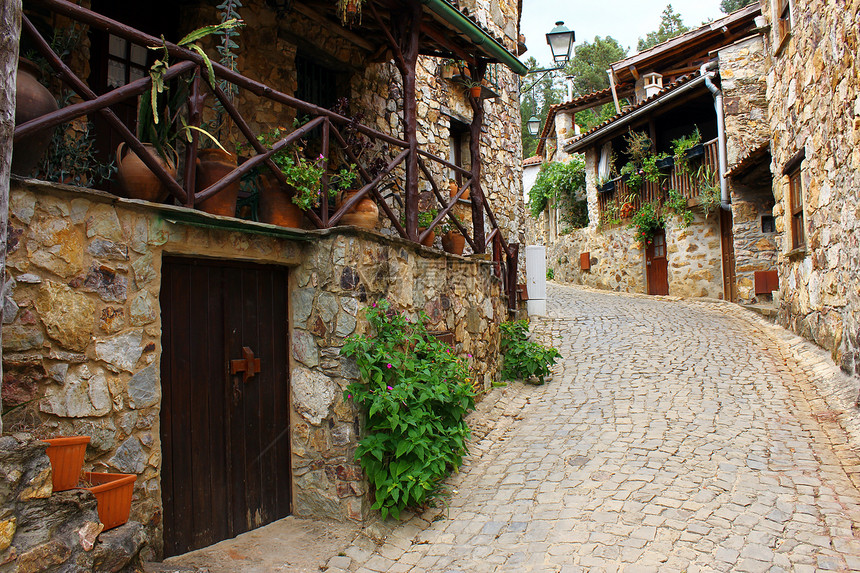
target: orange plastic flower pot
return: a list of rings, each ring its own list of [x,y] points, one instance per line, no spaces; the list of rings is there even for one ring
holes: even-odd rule
[[[90,436],[76,436],[72,437],[62,437],[44,440],[49,445],[46,451],[52,467],[52,485],[55,492],[68,490],[77,487],[83,464],[87,445],[90,440]]]
[[[132,474],[119,474],[84,472],[84,480],[90,483],[92,487],[85,488],[95,495],[97,502],[97,509],[100,521],[104,526],[104,530],[108,530],[126,523],[129,518],[131,502],[136,475]]]

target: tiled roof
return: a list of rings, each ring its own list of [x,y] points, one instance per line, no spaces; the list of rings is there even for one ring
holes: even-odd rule
[[[529,166],[538,165],[543,162],[543,158],[539,155],[535,155],[524,160],[522,165],[525,167]]]
[[[546,139],[554,122],[555,115],[559,112],[587,105],[590,103],[595,103],[595,105],[611,96],[612,94],[611,88],[607,88],[581,96],[572,100],[551,106],[548,111],[540,137],[536,153],[539,155],[543,154]],[[620,89],[617,85],[615,89]]]
[[[730,177],[738,177],[742,176],[752,168],[764,161],[766,157],[770,157],[770,142],[766,141],[760,145],[749,150],[735,162],[733,166],[727,171],[726,175]]]
[[[675,90],[701,76],[700,71],[695,73],[683,76],[667,86],[655,94],[628,108],[592,128],[578,137],[577,141],[595,133],[626,117],[636,111],[650,104],[656,100],[670,92]]]

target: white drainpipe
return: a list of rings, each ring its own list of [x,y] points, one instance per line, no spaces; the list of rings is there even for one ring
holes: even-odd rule
[[[716,74],[713,69],[717,67],[716,62],[710,62],[701,66],[700,73],[705,79],[705,84],[714,97],[714,104],[717,118],[718,142],[718,155],[721,196],[721,207],[726,210],[730,210],[730,205],[731,201],[728,188],[728,184],[726,176],[727,168],[726,134],[725,127],[725,119],[723,107],[723,95],[720,89],[715,86],[712,81]]]

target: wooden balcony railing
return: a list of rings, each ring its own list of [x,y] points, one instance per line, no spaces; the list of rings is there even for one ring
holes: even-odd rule
[[[670,189],[675,189],[690,202],[694,202],[698,199],[700,178],[698,170],[702,168],[711,174],[715,182],[718,175],[718,157],[717,138],[704,143],[704,155],[698,159],[691,160],[689,169],[681,169],[674,167],[662,177],[659,182],[643,181],[642,185],[639,190],[631,189],[627,182],[620,177],[614,180],[615,190],[608,192],[598,192],[598,204],[601,220],[621,218],[614,216],[620,213],[622,205],[629,202],[633,205],[633,214],[643,205],[649,203],[656,203],[660,205],[668,198]]]
[[[323,175],[319,188],[320,204],[318,212],[306,211],[307,216],[317,228],[329,228],[337,225],[343,216],[365,197],[371,197],[401,237],[408,238],[407,231],[389,201],[391,196],[383,197],[381,190],[387,187],[403,188],[418,185],[418,181],[396,182],[396,169],[411,157],[416,157],[419,170],[439,205],[438,214],[429,227],[417,236],[418,241],[425,239],[447,218],[463,235],[474,253],[483,253],[492,244],[496,275],[502,278],[510,310],[516,310],[516,292],[518,245],[508,244],[492,210],[483,197],[481,186],[474,178],[481,168],[466,170],[404,140],[355,122],[351,119],[281,92],[215,62],[211,63],[216,80],[228,82],[242,90],[292,109],[309,120],[268,148],[259,142],[250,125],[217,82],[213,87],[205,80],[207,62],[198,53],[147,34],[65,0],[27,0],[95,29],[99,29],[139,45],[165,48],[173,62],[165,72],[165,81],[181,77],[194,78],[183,119],[190,125],[200,125],[205,97],[214,97],[247,141],[254,154],[226,176],[204,189],[195,191],[195,167],[198,150],[198,132],[192,131],[192,142],[184,147],[184,172],[179,182],[145,149],[143,144],[111,109],[113,105],[134,98],[151,89],[151,77],[142,78],[99,96],[63,62],[26,15],[22,23],[23,33],[28,34],[39,52],[48,62],[62,82],[74,91],[82,101],[16,126],[15,139],[96,113],[100,114],[127,145],[159,179],[178,202],[192,209],[256,168],[265,167],[288,189],[285,177],[272,160],[273,155],[318,128],[322,133],[320,165],[327,170],[334,151],[343,154],[357,166],[362,188],[332,213],[328,205],[329,179]],[[348,126],[382,147],[394,150],[384,155],[386,167],[373,178],[346,142],[343,131]],[[454,216],[453,209],[469,189],[482,200],[473,205],[473,229],[469,229]],[[438,172],[454,172],[462,177],[463,183],[455,197],[449,197],[446,186],[437,185],[430,167],[434,163]],[[405,209],[417,209],[417,204],[400,201]],[[484,220],[491,226],[485,239]]]

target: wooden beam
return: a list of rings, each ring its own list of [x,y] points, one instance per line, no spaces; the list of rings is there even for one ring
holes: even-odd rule
[[[476,59],[468,54],[461,48],[450,41],[447,33],[425,23],[421,27],[421,32],[425,34],[443,47],[448,49],[460,59],[465,61],[470,64],[477,64]]]
[[[628,65],[628,69],[635,80],[638,80],[640,76],[638,71],[636,67],[634,65],[630,65],[629,67]]]
[[[484,212],[485,200],[481,183],[482,160],[481,151],[481,138],[484,116],[483,101],[470,95],[469,102],[473,112],[473,117],[470,127],[470,140],[469,144],[471,167],[472,193],[471,192],[473,227],[473,237],[475,246],[481,249],[475,253],[485,253],[485,244]],[[472,72],[474,81],[480,81],[486,70],[486,62],[481,62]]]
[[[308,6],[300,3],[295,3],[293,6],[294,10],[312,20],[330,32],[340,36],[358,46],[370,52],[376,51],[376,46],[359,35],[343,27],[332,22]]]

